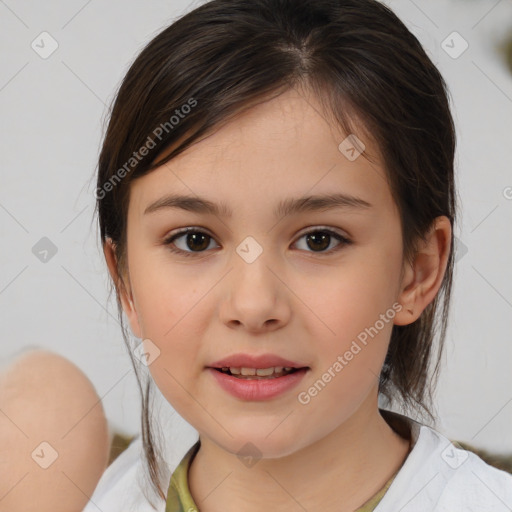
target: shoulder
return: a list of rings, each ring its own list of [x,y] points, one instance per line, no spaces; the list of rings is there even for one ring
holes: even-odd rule
[[[144,483],[144,471],[142,447],[142,440],[139,434],[130,444],[114,461],[104,472],[92,496],[83,511],[84,512],[121,512],[165,512],[165,502],[157,496],[151,497],[156,508],[152,507],[143,489],[147,487]]]
[[[124,510],[129,511],[138,503],[140,512],[148,512],[153,511],[148,502],[145,508],[140,502],[144,496],[138,484],[138,475],[141,471],[142,461],[141,457],[142,443],[140,436],[137,436],[130,444],[127,449],[123,451],[105,471],[102,476],[83,512],[96,512],[100,510],[107,512],[115,512]],[[156,509],[163,512],[164,508],[160,507]]]
[[[465,512],[469,511],[488,512],[510,511],[512,507],[512,475],[489,465],[475,454],[460,447],[435,430],[409,419],[413,441],[413,448],[375,512],[383,512],[400,510],[404,512]]]
[[[166,502],[156,494],[150,492],[149,478],[147,474],[144,459],[142,438],[139,433],[130,444],[112,463],[103,474],[92,496],[82,512],[165,512]],[[186,452],[197,442],[198,435],[195,430],[189,429],[174,436],[172,446],[163,446],[164,451],[163,456],[166,463],[164,468],[166,480],[170,481],[171,476]]]
[[[445,473],[446,485],[440,497],[438,506],[440,511],[451,511],[463,505],[468,508],[464,510],[477,510],[481,512],[491,512],[510,511],[512,507],[512,475],[488,464],[475,454],[452,444],[444,453],[445,461],[448,461],[448,474]]]

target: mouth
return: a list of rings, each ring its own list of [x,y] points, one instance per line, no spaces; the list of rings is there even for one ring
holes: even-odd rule
[[[239,380],[266,380],[282,378],[302,370],[309,370],[310,366],[305,366],[299,362],[284,358],[279,355],[270,353],[259,354],[241,353],[235,353],[211,363],[206,367],[229,377],[233,377]]]
[[[229,367],[211,368],[221,373],[232,376],[239,379],[246,380],[257,380],[274,379],[288,375],[289,375],[303,369],[307,369],[310,367],[300,367],[302,368],[275,366],[277,367],[260,368],[238,367]]]
[[[268,362],[258,368],[251,366],[225,366],[226,362],[221,366],[211,366],[206,368],[214,378],[214,382],[226,392],[240,400],[247,401],[262,401],[275,399],[288,393],[302,381],[310,368],[301,366],[267,366]]]

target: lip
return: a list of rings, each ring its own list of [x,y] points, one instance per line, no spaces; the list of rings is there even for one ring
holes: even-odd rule
[[[247,401],[261,401],[271,399],[283,394],[288,391],[297,386],[309,369],[304,367],[284,376],[265,379],[241,379],[219,371],[211,367],[206,369],[214,378],[221,388],[235,397]]]
[[[227,367],[242,368],[240,367],[261,369],[279,366],[297,368],[309,368],[307,365],[289,360],[283,358],[274,354],[249,355],[249,354],[237,353],[214,362],[207,366],[207,368],[218,368]]]

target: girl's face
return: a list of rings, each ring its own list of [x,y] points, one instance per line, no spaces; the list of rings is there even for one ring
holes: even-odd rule
[[[150,354],[150,373],[166,399],[199,433],[235,454],[249,441],[266,457],[280,457],[307,446],[348,424],[351,417],[377,408],[378,377],[385,358],[401,290],[402,250],[401,225],[382,166],[367,161],[325,118],[318,102],[293,90],[249,110],[163,166],[132,183],[128,219],[128,291],[134,302],[122,301],[134,335],[147,341],[145,347]],[[261,381],[262,395],[236,397],[221,384],[237,377],[223,377],[209,366],[235,354],[276,356],[308,368],[293,377],[278,377],[292,383],[272,396],[270,380]],[[170,195],[193,198],[181,206],[164,203]],[[165,241],[187,226],[196,234],[182,235],[166,246]],[[329,201],[298,201],[309,196],[340,199],[337,207]],[[244,384],[254,389],[255,380],[235,381],[236,390]],[[362,140],[368,153],[375,157],[375,149],[369,140]],[[342,195],[359,199],[343,205]]]

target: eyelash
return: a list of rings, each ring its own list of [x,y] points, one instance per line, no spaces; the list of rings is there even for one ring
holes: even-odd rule
[[[188,257],[194,257],[202,253],[206,252],[206,250],[200,251],[185,251],[177,248],[172,244],[175,240],[184,236],[190,233],[197,233],[207,235],[210,239],[214,238],[206,232],[197,228],[189,227],[183,229],[176,233],[175,233],[163,240],[163,244],[172,252]],[[345,246],[352,244],[353,242],[349,239],[332,230],[325,228],[317,228],[310,231],[303,233],[297,240],[314,233],[323,233],[335,238],[340,242],[335,248],[327,251],[305,251],[315,254],[331,254],[340,250]]]

